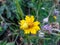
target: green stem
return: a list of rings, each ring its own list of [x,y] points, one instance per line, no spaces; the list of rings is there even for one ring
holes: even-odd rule
[[[37,21],[39,17],[38,14],[38,9],[36,12]]]

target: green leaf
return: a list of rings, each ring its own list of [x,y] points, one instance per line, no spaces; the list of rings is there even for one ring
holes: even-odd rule
[[[22,10],[21,6],[18,1],[19,0],[14,0],[15,4],[16,4],[17,12],[17,14],[18,12],[22,19],[23,19],[24,14]]]
[[[0,41],[0,45],[1,45],[2,41]]]
[[[2,31],[2,27],[0,25],[0,31]]]
[[[0,7],[0,14],[2,14],[4,10],[5,6],[4,5]]]
[[[60,15],[58,16],[57,17],[57,22],[60,22]]]
[[[55,22],[56,21],[53,16],[50,16],[49,18],[49,22]]]
[[[34,3],[35,1],[36,0],[32,0],[30,1]]]
[[[7,18],[10,18],[11,17],[11,13],[8,9],[7,11]]]
[[[0,45],[6,45],[7,41],[0,41]]]
[[[15,45],[15,42],[10,42],[5,45]]]
[[[2,45],[6,45],[7,41],[6,40],[3,44],[2,42]]]

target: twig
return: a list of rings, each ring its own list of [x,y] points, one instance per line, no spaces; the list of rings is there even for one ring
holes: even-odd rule
[[[53,5],[49,13],[48,18],[49,18],[50,14],[51,16],[52,11],[55,7],[57,5]]]
[[[15,43],[19,35],[18,33],[15,39]]]
[[[1,21],[5,21],[3,17],[0,15],[0,18],[3,20]]]
[[[10,23],[5,22],[8,23],[6,24],[14,25],[19,27],[20,26],[14,23],[11,23],[12,22],[11,21],[5,18],[3,18],[0,14],[0,17],[4,23],[5,21],[5,19],[10,22]]]
[[[60,4],[57,4],[59,3],[55,4],[52,6],[48,16],[49,19],[49,17],[53,11],[56,6]]]

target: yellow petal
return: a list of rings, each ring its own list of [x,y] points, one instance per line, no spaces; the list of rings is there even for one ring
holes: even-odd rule
[[[36,34],[38,32],[35,30],[31,30],[31,34]]]
[[[40,27],[39,26],[34,26],[33,29],[38,30],[36,31],[40,30]]]
[[[28,24],[27,23],[23,23],[25,24],[21,25],[21,28],[25,28],[24,29],[28,28]]]
[[[25,35],[26,34],[29,34],[30,32],[30,30],[24,30]]]
[[[40,24],[41,23],[37,21],[35,22],[34,23],[35,26]]]
[[[22,25],[26,22],[25,20],[21,20],[19,24]]]
[[[34,16],[26,16],[25,20],[26,20],[27,23],[34,22]]]
[[[26,16],[25,19],[27,21],[31,20],[30,19],[30,16]]]
[[[34,16],[31,16],[31,22],[34,22]]]

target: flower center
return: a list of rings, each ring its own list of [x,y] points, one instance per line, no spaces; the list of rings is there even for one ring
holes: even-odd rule
[[[32,22],[28,24],[28,26],[29,28],[33,27],[33,22]]]

